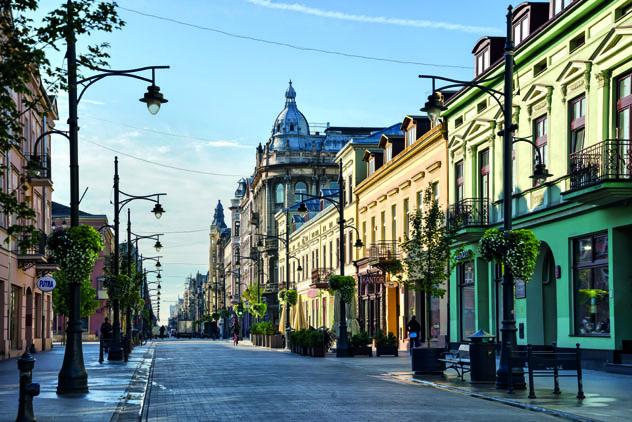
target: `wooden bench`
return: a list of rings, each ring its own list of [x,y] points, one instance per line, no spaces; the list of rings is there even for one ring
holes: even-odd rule
[[[438,360],[446,363],[446,369],[454,369],[457,373],[458,376],[463,382],[464,378],[464,374],[470,372],[470,356],[469,354],[470,348],[469,344],[462,344],[457,351],[452,350],[444,354],[443,358]]]

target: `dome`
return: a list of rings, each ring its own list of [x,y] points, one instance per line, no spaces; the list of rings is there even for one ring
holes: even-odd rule
[[[284,109],[279,114],[276,119],[272,129],[272,136],[291,135],[309,135],[309,126],[306,118],[298,109],[295,101],[296,93],[290,79],[289,85],[285,93],[286,100]]]

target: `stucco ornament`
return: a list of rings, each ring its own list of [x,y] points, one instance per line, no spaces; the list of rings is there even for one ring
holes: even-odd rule
[[[48,240],[48,246],[51,254],[56,261],[60,266],[68,281],[72,283],[79,283],[89,278],[99,254],[102,250],[104,245],[100,235],[94,228],[86,225],[82,225],[63,230],[57,230],[51,234]]]
[[[533,275],[540,247],[540,242],[531,230],[523,229],[511,230],[506,237],[501,230],[493,228],[486,230],[479,242],[479,251],[481,256],[487,261],[496,261],[507,265],[513,276],[518,279],[529,281]]]

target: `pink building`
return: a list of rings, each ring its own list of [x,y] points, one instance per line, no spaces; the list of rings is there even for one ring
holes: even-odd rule
[[[88,317],[82,318],[83,327],[84,331],[83,338],[87,340],[96,340],[100,331],[100,327],[106,316],[109,316],[110,310],[108,304],[108,300],[107,291],[104,284],[105,278],[105,267],[113,250],[113,233],[108,224],[107,215],[91,214],[81,211],[80,212],[79,220],[81,224],[89,225],[101,232],[103,237],[105,246],[94,266],[91,277],[92,281],[92,285],[96,290],[99,305],[94,314]],[[52,204],[52,222],[55,227],[62,227],[70,223],[70,207],[54,202]],[[54,320],[53,329],[56,339],[62,340],[65,332],[65,316],[56,314]]]

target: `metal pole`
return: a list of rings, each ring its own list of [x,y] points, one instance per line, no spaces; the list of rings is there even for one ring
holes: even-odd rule
[[[344,211],[344,183],[342,171],[343,171],[342,160],[339,160],[339,175],[338,182],[339,188],[338,205],[339,217],[338,221],[339,227],[339,257],[340,275],[344,277],[345,255],[345,241],[344,230],[345,226]],[[346,305],[341,296],[340,301],[340,309],[339,313],[340,317],[339,326],[339,337],[337,342],[336,353],[336,357],[349,357],[350,353],[347,336]]]
[[[118,157],[115,155],[114,192],[114,245],[113,276],[115,279],[114,283],[118,283],[118,278],[120,271],[120,248],[119,250],[120,234],[119,203],[119,185],[118,162]],[[123,353],[121,345],[120,326],[120,303],[118,298],[114,297],[112,300],[113,316],[113,332],[112,343],[108,353],[108,360],[119,361],[123,359]]]
[[[290,257],[289,252],[290,223],[290,216],[289,207],[286,207],[285,212],[285,254],[285,272],[286,278],[285,282],[286,286],[286,298],[285,315],[286,319],[285,324],[285,349],[289,351],[289,342],[291,329],[290,320],[290,313],[289,309],[290,307],[289,303],[287,299],[287,293],[289,293],[290,287],[290,268],[289,261]]]
[[[57,394],[63,394],[88,393],[88,377],[84,364],[82,348],[82,324],[80,318],[80,280],[70,280],[69,295],[69,312],[66,333],[66,344],[63,363],[58,376]],[[69,112],[68,125],[70,149],[70,203],[71,213],[70,217],[71,227],[77,227],[79,223],[79,175],[78,152],[78,114],[77,87],[77,69],[73,9],[72,0],[67,0],[67,31],[66,35],[67,49],[66,53],[68,74],[68,90]]]
[[[132,282],[131,278],[132,276],[132,264],[131,266],[132,258],[131,219],[131,211],[129,207],[127,210],[127,275],[130,279],[129,281]],[[127,357],[131,351],[132,316],[131,304],[128,303],[126,309],[125,344],[124,343],[125,351],[125,360],[127,360]]]
[[[503,145],[503,205],[504,233],[507,237],[512,228],[512,195],[513,183],[512,166],[513,132],[515,128],[512,121],[513,108],[512,104],[513,98],[514,48],[512,25],[512,6],[509,6],[506,18],[507,31],[504,58],[504,110]],[[523,368],[513,368],[510,351],[516,348],[516,326],[514,314],[514,279],[508,267],[504,264],[502,284],[503,288],[503,317],[501,331],[501,347],[500,362],[496,379],[496,388],[526,389]]]
[[[224,316],[223,321],[224,319],[223,332],[223,338],[226,339],[227,337],[227,325],[228,323],[226,315],[227,314],[226,297],[226,281],[224,272],[222,271],[223,293],[223,300]]]
[[[262,280],[261,281],[262,275],[262,260],[261,253],[257,251],[257,302],[261,304],[261,291],[260,293],[261,288]],[[257,319],[258,323],[260,321],[260,317],[258,317]]]

